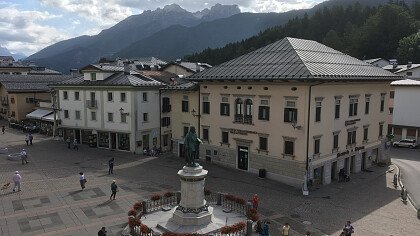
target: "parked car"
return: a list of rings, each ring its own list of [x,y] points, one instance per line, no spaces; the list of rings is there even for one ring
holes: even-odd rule
[[[416,140],[412,139],[402,139],[402,140],[394,142],[393,145],[395,147],[405,147],[414,148],[418,145],[417,144]]]

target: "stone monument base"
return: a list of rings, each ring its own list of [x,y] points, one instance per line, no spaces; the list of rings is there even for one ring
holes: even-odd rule
[[[194,213],[183,213],[183,212],[179,210],[175,210],[173,214],[172,220],[179,225],[200,225],[207,224],[212,221],[213,208],[211,207],[206,208],[209,210],[205,211],[204,211],[198,214]]]

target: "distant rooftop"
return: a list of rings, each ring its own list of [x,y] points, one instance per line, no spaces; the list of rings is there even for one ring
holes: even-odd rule
[[[392,66],[394,65],[389,65],[382,67],[382,68],[386,70],[393,71],[395,73],[399,73],[413,69],[418,68],[420,67],[420,64],[411,64],[411,66],[405,65],[396,65],[396,67]]]
[[[188,78],[195,81],[208,80],[299,80],[303,81],[328,80],[394,80],[401,77],[390,72],[357,59],[312,40],[308,40],[292,38],[285,38],[222,64],[195,74]]]
[[[68,75],[0,75],[0,82],[1,86],[4,86],[6,90],[11,91],[49,91],[48,85],[58,83],[67,80],[72,77]]]
[[[390,84],[393,86],[420,86],[420,81],[418,80],[409,79],[406,79],[402,80],[394,81]]]

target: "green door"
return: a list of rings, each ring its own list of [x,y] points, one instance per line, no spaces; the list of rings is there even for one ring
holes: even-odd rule
[[[238,146],[238,168],[244,170],[248,170],[248,147],[242,146]]]

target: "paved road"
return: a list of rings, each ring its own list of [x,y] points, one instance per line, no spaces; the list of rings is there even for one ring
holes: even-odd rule
[[[8,146],[11,152],[18,152],[23,147],[27,148],[29,155],[29,164],[25,165],[7,160],[4,155],[0,155],[0,183],[8,183],[15,170],[19,170],[23,177],[22,192],[12,193],[11,189],[0,191],[0,236],[16,235],[95,235],[101,226],[107,226],[109,235],[118,235],[127,220],[127,212],[135,201],[146,198],[157,192],[162,193],[168,190],[177,191],[181,185],[176,173],[184,164],[182,160],[173,156],[154,158],[147,158],[129,153],[110,151],[102,149],[91,148],[81,145],[79,151],[67,150],[65,142],[55,141],[36,134],[34,146],[25,147],[23,133],[7,129],[5,135],[0,134],[0,147]],[[306,230],[314,231],[314,235],[339,235],[346,220],[352,220],[356,235],[417,235],[420,230],[420,225],[411,206],[402,204],[399,198],[399,190],[392,186],[392,173],[386,173],[387,167],[373,167],[370,171],[352,175],[351,181],[346,183],[334,183],[311,192],[310,197],[303,197],[300,191],[274,181],[259,178],[254,174],[222,167],[207,163],[201,163],[209,172],[205,186],[214,191],[228,192],[249,199],[255,192],[261,196],[260,212],[265,217],[270,219],[272,223],[270,228],[272,235],[279,235],[279,228],[286,222],[290,223],[296,236],[305,234]],[[109,185],[115,178],[120,187],[116,201],[108,201],[110,192]],[[80,191],[77,172],[84,171],[88,179],[87,189]],[[107,175],[107,161],[111,156],[116,158],[115,176]]]
[[[420,149],[395,148],[392,148],[391,151],[392,162],[396,164],[400,167],[402,174],[402,181],[411,196],[417,207],[420,207]]]

